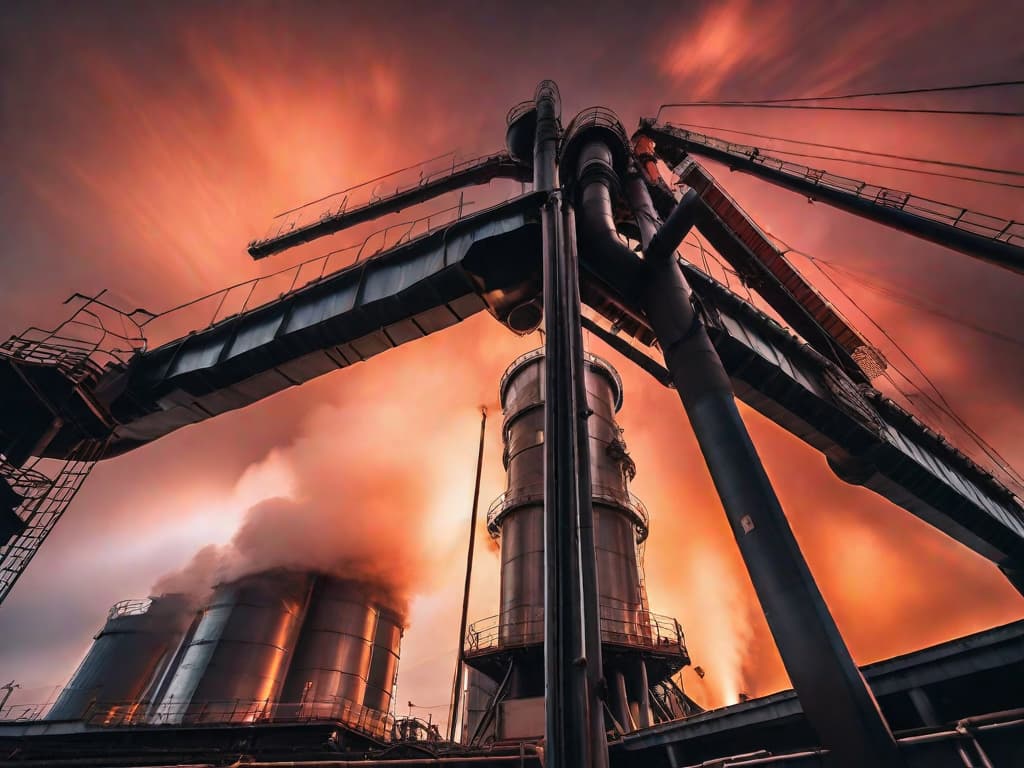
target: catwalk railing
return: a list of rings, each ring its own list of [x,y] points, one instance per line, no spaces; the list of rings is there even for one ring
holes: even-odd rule
[[[232,725],[269,723],[334,722],[378,739],[392,738],[395,720],[393,715],[337,697],[332,699],[289,703],[266,699],[254,700],[241,699],[204,702],[200,704],[167,702],[154,706],[145,701],[93,702],[78,720],[89,726],[100,727],[153,727],[175,725]],[[19,704],[9,706],[0,712],[0,722],[24,722],[44,719],[50,704]]]
[[[686,656],[685,638],[681,626],[674,618],[649,612],[637,606],[621,606],[604,603],[599,606],[602,643]],[[542,607],[510,610],[505,616],[492,616],[476,622],[469,627],[465,640],[466,655],[470,656],[494,650],[538,644],[544,642],[544,616]]]
[[[0,343],[0,355],[18,363],[54,367],[73,383],[78,383],[112,365],[126,365],[132,356],[147,347],[138,318],[147,318],[151,315],[143,310],[127,313],[103,301],[104,290],[95,296],[73,294],[65,303],[82,302],[69,318],[52,329],[33,327]]]
[[[249,252],[256,258],[261,258],[283,249],[344,228],[343,221],[366,220],[387,207],[393,209],[422,201],[425,195],[435,189],[439,192],[503,176],[510,177],[510,167],[518,167],[504,150],[466,158],[453,151],[336,192],[275,215],[265,237],[249,243]]]
[[[643,502],[631,492],[620,489],[601,486],[592,486],[592,498],[595,503],[616,507],[629,516],[636,531],[637,543],[642,545],[649,533],[649,513]],[[502,520],[507,513],[519,507],[535,504],[543,504],[544,494],[544,485],[538,484],[501,493],[490,505],[486,517],[487,529],[492,538],[499,539]]]
[[[108,614],[108,620],[125,616],[142,615],[147,613],[153,602],[149,597],[144,599],[130,599],[121,601],[113,605]]]
[[[997,217],[844,176],[763,154],[759,148],[732,142],[689,130],[672,124],[653,128],[669,131],[682,141],[709,148],[809,182],[815,185],[847,193],[880,206],[896,209],[968,232],[974,235],[1024,248],[1024,223]]]

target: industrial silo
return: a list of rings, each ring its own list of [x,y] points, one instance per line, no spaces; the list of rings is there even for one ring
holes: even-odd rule
[[[518,357],[506,370],[499,387],[503,416],[504,463],[508,488],[490,508],[487,519],[489,534],[501,540],[500,614],[471,625],[465,639],[466,664],[483,677],[474,679],[476,700],[467,712],[467,738],[477,729],[481,739],[533,738],[544,731],[544,582],[545,366],[542,348]],[[628,491],[636,470],[615,419],[622,403],[622,384],[616,371],[607,361],[588,353],[584,357],[588,434],[603,671],[608,684],[606,725],[627,731],[650,724],[666,712],[655,713],[650,688],[662,685],[689,662],[679,622],[649,612],[642,576],[641,549],[649,531],[646,507]],[[500,685],[503,691],[491,712],[481,713],[486,688]]]
[[[273,570],[245,577],[216,587],[212,600],[205,609],[186,650],[151,718],[156,723],[248,722],[271,716],[283,684],[307,609],[314,577],[307,573]]]
[[[501,538],[501,596],[498,641],[500,645],[539,643],[543,638],[544,596],[543,496],[544,492],[544,350],[535,350],[514,361],[501,380],[500,393],[504,416],[505,463],[508,483],[507,491],[488,517],[488,528]],[[645,631],[642,615],[643,598],[637,554],[637,541],[646,535],[646,511],[628,490],[628,481],[634,471],[614,417],[622,402],[621,381],[611,365],[590,353],[585,357],[585,375],[589,409],[590,457],[603,636],[626,639]]]
[[[367,707],[383,712],[389,711],[391,707],[392,693],[397,678],[401,640],[404,630],[402,618],[398,613],[383,606],[377,606],[377,623],[369,673],[366,697],[364,702]]]
[[[104,626],[95,636],[92,646],[46,717],[52,720],[85,720],[102,723],[132,723],[143,715],[161,679],[169,667],[194,613],[191,600],[184,594],[168,594],[144,600],[128,600],[119,602],[111,608]]]
[[[403,627],[400,616],[374,597],[374,590],[359,582],[319,575],[277,710],[280,716],[334,719],[374,732],[385,729],[385,715],[390,709],[392,688],[397,668]]]

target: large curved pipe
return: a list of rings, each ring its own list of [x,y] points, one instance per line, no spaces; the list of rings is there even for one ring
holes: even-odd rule
[[[901,765],[895,741],[867,685],[852,660],[808,568],[735,403],[730,380],[706,330],[674,251],[694,221],[695,196],[686,195],[662,226],[642,178],[630,178],[626,191],[637,218],[646,255],[640,298],[701,449],[783,661],[810,723],[830,752],[830,764],[847,768],[867,765],[891,768]],[[578,173],[581,227],[593,258],[610,261],[635,258],[616,233],[611,196],[618,182],[609,148],[596,138],[581,151]]]

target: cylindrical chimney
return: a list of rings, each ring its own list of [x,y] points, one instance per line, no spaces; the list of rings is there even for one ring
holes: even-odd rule
[[[508,486],[505,494],[489,511],[488,526],[492,534],[501,537],[501,577],[498,643],[504,646],[540,642],[543,638],[544,596],[543,584],[544,362],[543,350],[538,349],[521,356],[506,370],[499,387],[504,417],[503,433]],[[607,361],[588,353],[585,358],[586,387],[588,395],[591,469],[603,639],[625,641],[645,631],[642,615],[644,598],[637,555],[637,544],[647,534],[646,510],[628,491],[628,481],[635,472],[614,417],[621,405],[622,389],[618,374]]]

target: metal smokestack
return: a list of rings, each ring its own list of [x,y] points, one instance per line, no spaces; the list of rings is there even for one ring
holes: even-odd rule
[[[478,729],[478,740],[540,736],[543,732],[544,550],[544,352],[539,348],[516,359],[503,374],[499,388],[504,417],[503,434],[507,489],[490,507],[487,523],[491,536],[501,539],[500,615],[475,623],[467,634],[466,663],[488,679],[470,675],[476,697],[464,739]],[[689,662],[680,627],[676,620],[649,612],[639,556],[648,533],[648,512],[628,488],[636,470],[614,416],[622,405],[622,381],[608,361],[588,353],[584,362],[590,437],[590,469],[596,536],[602,654],[608,687],[607,702],[616,724],[629,731],[694,706],[669,679]],[[489,692],[491,713],[483,713],[480,698]]]

